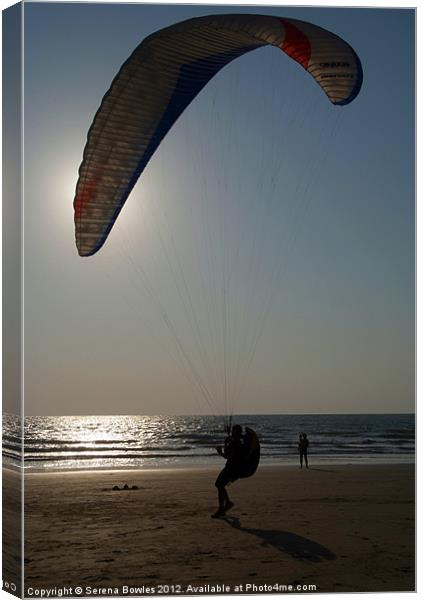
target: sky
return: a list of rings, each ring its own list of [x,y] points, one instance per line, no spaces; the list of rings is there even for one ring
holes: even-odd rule
[[[27,3],[24,11],[25,87],[24,262],[25,284],[25,414],[143,414],[238,413],[374,413],[414,411],[414,14],[413,10],[261,7],[171,6]],[[352,45],[360,57],[365,75],[361,93],[351,105],[333,108],[309,76],[298,65],[273,48],[260,49],[232,63],[208,85],[170,131],[135,187],[103,249],[93,257],[80,259],[75,248],[72,202],[87,132],[101,100],[121,64],[146,35],[173,23],[199,15],[228,12],[255,12],[307,20],[337,33]]]

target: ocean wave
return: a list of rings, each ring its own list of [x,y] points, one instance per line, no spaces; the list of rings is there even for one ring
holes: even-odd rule
[[[65,464],[67,469],[80,462],[87,466],[103,464],[110,468],[114,465],[183,464],[223,464],[215,453],[214,446],[221,445],[225,437],[222,419],[204,416],[180,417],[97,417],[25,417],[25,466],[40,465],[40,469],[54,469],[59,464]],[[365,457],[402,456],[413,456],[415,445],[414,415],[245,415],[235,417],[234,422],[249,426],[257,432],[261,441],[263,461],[296,461],[298,456],[297,445],[299,432],[306,431],[310,442],[309,453],[311,457],[321,457],[325,460],[340,458],[362,461]],[[8,415],[4,418],[3,455],[5,461],[20,465],[22,458],[21,421]]]

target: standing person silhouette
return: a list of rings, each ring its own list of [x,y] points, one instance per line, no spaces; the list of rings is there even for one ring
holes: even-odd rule
[[[307,469],[309,468],[308,463],[307,451],[308,451],[309,442],[307,438],[307,435],[308,434],[304,433],[299,435],[299,439],[298,448],[300,456],[300,468],[303,468],[303,459],[305,459],[305,464]]]

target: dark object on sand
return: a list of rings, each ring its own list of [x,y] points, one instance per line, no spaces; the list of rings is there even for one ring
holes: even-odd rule
[[[137,490],[139,489],[138,486],[134,485],[130,488],[127,483],[121,488],[116,485],[111,488],[115,491],[133,490]]]

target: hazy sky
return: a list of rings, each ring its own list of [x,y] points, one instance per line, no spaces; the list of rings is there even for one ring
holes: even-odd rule
[[[223,412],[226,401],[236,413],[408,412],[414,407],[414,14],[412,10],[170,6],[32,3],[25,5],[25,402],[26,414],[165,414]],[[72,201],[87,131],[102,97],[121,64],[147,34],[177,21],[214,12],[258,12],[308,20],[337,33],[354,47],[363,63],[364,81],[360,96],[348,107],[332,107],[314,81],[295,63],[273,48],[259,50],[231,64],[208,85],[170,132],[136,186],[104,248],[95,257],[80,259],[75,248]],[[211,409],[194,382],[206,387],[212,397]]]

